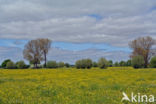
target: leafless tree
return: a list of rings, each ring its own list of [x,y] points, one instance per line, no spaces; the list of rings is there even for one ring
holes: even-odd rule
[[[38,39],[39,41],[41,50],[43,53],[45,63],[44,65],[46,68],[47,59],[47,55],[49,50],[51,46],[52,41],[48,39]]]
[[[148,37],[141,37],[134,40],[129,43],[130,48],[134,49],[133,50],[131,57],[133,57],[139,55],[143,56],[145,62],[144,67],[147,67],[150,59],[152,55],[152,51],[150,50],[152,50],[152,46],[154,46],[156,42],[155,41],[152,37],[146,36]]]
[[[35,39],[37,40],[32,40],[28,42],[25,46],[23,53],[24,58],[28,60],[29,62],[33,63],[36,68],[37,68],[37,64],[41,64],[39,63],[44,60],[45,61],[45,65],[46,67],[47,55],[47,54],[50,48],[51,44],[51,40],[47,39]]]

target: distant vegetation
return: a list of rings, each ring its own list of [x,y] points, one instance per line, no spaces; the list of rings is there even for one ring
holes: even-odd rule
[[[1,65],[1,68],[8,69],[18,69],[37,68],[61,68],[65,67],[67,68],[71,67],[75,67],[78,69],[89,69],[93,67],[98,67],[102,69],[106,69],[108,67],[120,67],[131,66],[135,68],[146,68],[150,67],[152,68],[156,68],[156,55],[155,57],[156,52],[154,49],[154,52],[152,48],[155,44],[156,46],[156,40],[148,36],[146,37],[141,37],[134,40],[130,42],[129,43],[130,48],[133,50],[132,54],[130,55],[130,59],[126,61],[114,62],[112,61],[114,60],[108,60],[102,57],[97,62],[90,59],[85,59],[77,60],[74,65],[70,65],[69,63],[60,62],[52,61],[48,61],[47,63],[47,55],[50,49],[52,41],[48,39],[38,39],[29,41],[25,46],[23,52],[23,57],[27,60],[28,60],[30,64],[28,65],[27,66],[23,60],[22,62],[22,60],[15,63],[9,59],[4,60]],[[44,60],[44,64],[40,64],[43,62]]]

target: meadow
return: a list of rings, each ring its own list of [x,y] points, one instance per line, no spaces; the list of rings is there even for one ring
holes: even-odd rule
[[[127,94],[131,94],[131,92],[145,94],[152,94],[156,96],[156,69],[134,69],[130,67],[111,67],[107,69],[99,69],[95,68],[89,69],[83,70],[85,69],[70,69],[72,68],[66,69],[38,69],[12,70],[0,69],[0,104],[132,104],[127,102],[121,102],[122,96],[123,98],[122,91],[126,92]]]

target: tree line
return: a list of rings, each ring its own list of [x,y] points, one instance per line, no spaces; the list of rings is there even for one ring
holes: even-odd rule
[[[85,59],[77,60],[75,63],[75,65],[71,65],[68,63],[52,61],[48,61],[47,63],[47,55],[51,47],[52,41],[48,39],[43,39],[30,40],[25,46],[23,52],[23,58],[29,61],[29,65],[26,65],[24,61],[19,61],[15,63],[9,59],[3,61],[2,65],[1,63],[1,68],[16,69],[16,68],[20,69],[35,68],[52,68],[71,67],[75,67],[79,69],[89,69],[93,67],[98,67],[102,69],[106,69],[104,68],[115,66],[115,67],[122,66],[132,66],[135,68],[144,68],[151,67],[156,68],[156,51],[152,49],[154,48],[152,47],[156,45],[156,39],[155,41],[152,37],[146,36],[148,37],[140,37],[134,40],[129,42],[129,46],[133,51],[130,56],[130,60],[126,61],[114,62],[114,64],[112,60],[106,60],[105,58],[101,58],[97,61],[99,62],[95,62],[90,59]],[[41,64],[44,60],[44,64],[43,65]]]

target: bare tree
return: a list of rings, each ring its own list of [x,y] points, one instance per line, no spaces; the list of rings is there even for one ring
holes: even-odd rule
[[[44,64],[45,68],[46,67],[47,59],[47,55],[49,50],[51,46],[52,41],[48,39],[39,39],[40,43],[40,47],[43,53],[45,63]]]
[[[152,50],[152,46],[155,45],[155,41],[152,37],[146,36],[148,37],[141,37],[134,40],[129,43],[130,48],[134,49],[133,50],[131,57],[133,57],[139,55],[143,56],[145,64],[144,63],[144,67],[147,67],[150,59],[152,55],[152,51],[150,50]]]
[[[37,64],[38,64],[44,59],[42,54],[43,54],[41,50],[40,43],[41,42],[37,39],[38,40],[32,40],[27,43],[24,48],[23,55],[25,59],[34,64],[34,67],[37,68]]]

